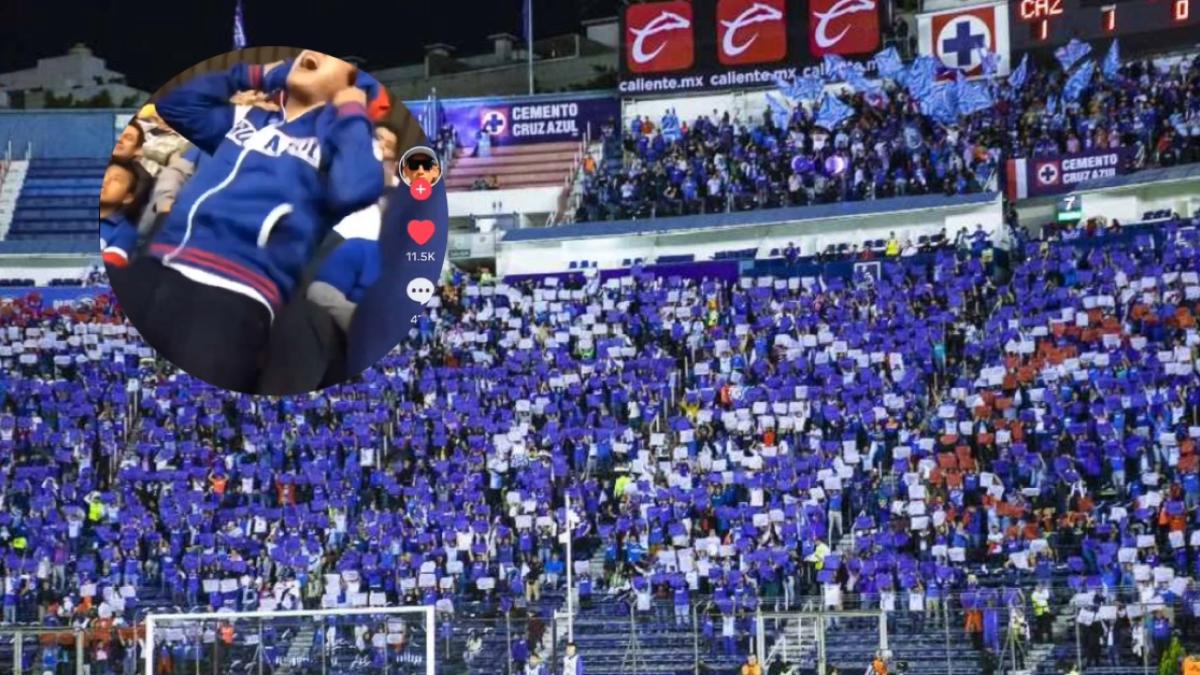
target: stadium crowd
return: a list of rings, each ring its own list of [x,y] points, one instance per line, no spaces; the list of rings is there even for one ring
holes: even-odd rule
[[[1032,68],[1019,89],[1001,78],[991,85],[993,104],[947,125],[924,112],[920,100],[890,80],[883,80],[883,95],[868,91],[838,94],[853,112],[840,124],[821,126],[816,105],[794,105],[764,112],[761,121],[715,110],[688,122],[669,109],[657,124],[648,116],[636,116],[625,129],[606,128],[604,157],[584,179],[583,195],[574,217],[579,221],[718,212],[929,194],[955,195],[996,189],[994,180],[1005,159],[1059,155],[1104,148],[1131,148],[1130,169],[1200,162],[1200,55],[1166,61],[1130,61],[1111,79],[1098,69],[1076,102],[1044,92],[1061,92],[1069,75],[1058,68]]]
[[[538,601],[542,589],[563,584],[563,497],[570,494],[579,523],[573,531],[581,600],[625,597],[637,611],[672,612],[682,621],[691,602],[712,599],[702,630],[731,655],[754,626],[749,615],[760,602],[776,608],[819,593],[828,608],[885,607],[940,621],[940,603],[952,595],[978,645],[998,651],[998,614],[1018,587],[1031,594],[1038,623],[1049,592],[1068,593],[1127,649],[1167,650],[1172,625],[1194,632],[1200,486],[1200,381],[1197,374],[1200,248],[1195,229],[1178,220],[1118,246],[1110,233],[1018,241],[1015,262],[997,272],[966,246],[887,264],[877,280],[759,278],[748,283],[658,277],[638,268],[625,278],[557,286],[452,279],[424,317],[410,348],[396,352],[357,381],[305,397],[256,398],[225,393],[155,361],[106,294],[51,308],[34,296],[0,305],[5,344],[0,345],[0,434],[4,621],[133,623],[144,589],[158,589],[182,607],[254,609],[405,603],[435,603],[445,617],[467,601],[502,610]],[[607,575],[593,578],[587,561],[600,551]]]
[[[156,360],[107,293],[53,306],[35,294],[0,305],[0,537],[3,622],[114,628],[135,624],[142,598],[152,594],[185,608],[278,609],[424,603],[450,620],[462,606],[485,612],[530,607],[565,578],[566,496],[578,521],[570,526],[579,596],[586,606],[610,598],[687,626],[692,608],[703,601],[702,630],[713,650],[738,654],[757,607],[792,607],[814,595],[829,609],[881,608],[939,626],[950,616],[979,649],[998,654],[1010,605],[1030,608],[1032,639],[1049,640],[1050,620],[1069,599],[1079,616],[1090,662],[1173,654],[1175,631],[1190,639],[1200,627],[1200,511],[1200,333],[1200,245],[1195,222],[1176,217],[1152,231],[1068,226],[1034,238],[1018,228],[1003,261],[981,230],[919,249],[892,236],[876,277],[693,279],[641,270],[601,283],[593,276],[559,284],[471,279],[456,273],[421,317],[410,343],[352,381],[306,397],[258,398],[219,391]],[[823,131],[804,107],[750,127],[723,114],[611,130],[605,146],[633,158],[617,171],[600,161],[589,178],[581,219],[748,208],[984,189],[1004,158],[1119,146],[1135,148],[1139,167],[1197,160],[1200,71],[1194,61],[1168,67],[1129,63],[1118,80],[1096,78],[1078,103],[1049,108],[1039,94],[1061,83],[1060,72],[1037,71],[1021,91],[998,83],[997,104],[949,129],[932,124],[899,89],[878,108],[856,93],[852,124]],[[148,204],[141,235],[172,196],[144,191],[182,158],[152,117],[118,145],[111,207]],[[122,631],[88,645],[96,663],[122,661],[133,638]],[[591,558],[604,559],[604,575],[592,575]],[[532,660],[537,639],[516,657]]]

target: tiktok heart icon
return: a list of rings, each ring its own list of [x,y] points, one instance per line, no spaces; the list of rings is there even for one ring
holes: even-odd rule
[[[424,245],[431,239],[435,231],[435,226],[433,222],[429,220],[411,220],[407,226],[407,231],[410,237],[419,245]]]

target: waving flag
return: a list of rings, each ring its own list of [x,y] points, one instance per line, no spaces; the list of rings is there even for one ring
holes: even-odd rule
[[[912,97],[922,100],[932,95],[934,81],[938,68],[937,60],[930,57],[920,56],[910,66],[907,72],[905,85]]]
[[[435,93],[431,92],[427,99],[424,107],[418,116],[419,124],[427,139],[433,140],[437,138],[440,128],[444,122],[445,114],[444,107]]]
[[[1072,38],[1068,44],[1056,49],[1054,53],[1064,70],[1068,71],[1081,59],[1088,55],[1092,49],[1091,45]]]
[[[855,69],[847,68],[844,72],[845,83],[855,91],[866,93],[879,90],[879,85],[867,79],[863,73]]]
[[[994,102],[986,85],[981,82],[968,82],[960,70],[956,81],[954,85],[956,89],[955,94],[958,104],[958,112],[963,115],[969,115],[979,111],[991,108]]]
[[[1021,89],[1024,85],[1028,76],[1028,52],[1023,57],[1020,64],[1009,76],[1008,83],[1015,90]]]
[[[806,76],[789,81],[781,77],[776,77],[775,82],[778,92],[787,98],[794,101],[819,99],[824,90],[824,83],[819,77],[811,76]]]
[[[935,87],[931,95],[921,99],[920,104],[922,113],[946,126],[955,125],[958,121],[958,111],[957,88],[956,83],[945,83]]]
[[[1111,80],[1116,79],[1119,74],[1120,64],[1119,47],[1118,40],[1114,38],[1107,53],[1102,65],[1102,71],[1106,79]]]
[[[819,77],[813,76],[808,76],[796,79],[793,83],[793,98],[800,100],[809,100],[814,101],[819,100],[824,91],[824,83]]]
[[[984,51],[981,58],[981,69],[985,77],[994,77],[998,69],[1001,56],[993,51]]]
[[[875,55],[874,59],[880,76],[884,78],[895,80],[897,75],[904,71],[904,66],[900,57],[895,47],[889,47]]]
[[[817,113],[815,121],[815,125],[831,131],[852,115],[852,110],[850,106],[845,104],[832,95],[826,94]]]
[[[781,76],[776,76],[774,79],[775,86],[779,93],[788,98],[792,98],[792,91],[796,81],[794,80],[790,82],[785,78]]]
[[[1069,77],[1063,88],[1063,98],[1073,102],[1078,100],[1083,91],[1089,84],[1095,70],[1095,62],[1089,60]]]
[[[835,54],[825,54],[823,61],[823,65],[824,77],[827,82],[842,79],[845,71],[848,65],[844,58]]]
[[[1169,121],[1176,131],[1176,132],[1182,136],[1187,137],[1189,133],[1186,120],[1181,113],[1176,112],[1169,117]]]
[[[786,125],[790,118],[791,112],[788,106],[778,100],[771,94],[767,92],[766,98],[774,119],[773,121],[778,125]]]
[[[233,28],[233,50],[244,49],[247,45],[247,41],[244,28],[244,22],[242,2],[238,0],[235,7],[234,23]]]

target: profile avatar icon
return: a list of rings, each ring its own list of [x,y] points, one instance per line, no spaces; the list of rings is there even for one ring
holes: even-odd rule
[[[406,151],[399,162],[400,178],[407,186],[412,186],[414,181],[423,179],[431,186],[436,184],[440,179],[442,174],[436,152],[426,146],[415,146]]]

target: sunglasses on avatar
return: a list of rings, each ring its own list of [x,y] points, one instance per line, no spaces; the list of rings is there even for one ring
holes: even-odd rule
[[[407,168],[412,171],[415,171],[421,168],[430,171],[436,166],[437,162],[432,158],[425,156],[415,156],[407,159],[406,164]]]

